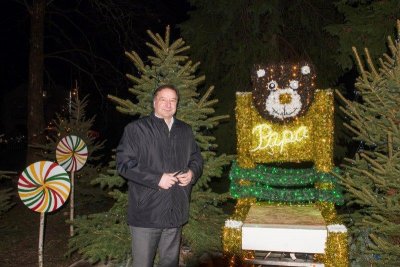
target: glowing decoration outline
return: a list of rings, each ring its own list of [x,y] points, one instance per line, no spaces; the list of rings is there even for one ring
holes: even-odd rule
[[[252,133],[256,139],[258,135],[258,145],[254,148],[249,151],[254,152],[260,150],[266,150],[269,148],[274,149],[275,147],[279,147],[279,152],[282,153],[285,145],[300,142],[305,139],[309,138],[308,132],[308,128],[305,126],[301,126],[294,130],[290,130],[286,129],[280,132],[273,130],[272,125],[267,123],[263,123],[253,127]]]

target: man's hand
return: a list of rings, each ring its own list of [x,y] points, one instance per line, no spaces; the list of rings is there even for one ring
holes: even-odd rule
[[[177,177],[179,181],[179,185],[182,186],[187,186],[191,181],[193,177],[193,172],[189,169],[186,173],[182,173],[177,175],[176,177]]]
[[[161,178],[159,183],[158,186],[163,189],[168,189],[172,187],[177,181],[178,183],[178,178],[173,176],[173,174],[169,173],[164,173]]]

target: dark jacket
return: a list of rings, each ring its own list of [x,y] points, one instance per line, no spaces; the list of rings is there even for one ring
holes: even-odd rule
[[[117,148],[116,161],[118,173],[128,181],[129,191],[128,198],[128,222],[130,226],[153,228],[166,228],[179,227],[188,222],[190,194],[193,185],[201,175],[203,163],[199,148],[196,143],[191,127],[187,124],[175,118],[170,131],[164,120],[156,117],[153,112],[150,116],[144,117],[129,124],[125,128],[123,136]],[[176,184],[169,189],[161,189],[158,185],[163,173],[173,173],[180,170],[189,170],[193,171],[193,178],[190,184],[184,187]]]

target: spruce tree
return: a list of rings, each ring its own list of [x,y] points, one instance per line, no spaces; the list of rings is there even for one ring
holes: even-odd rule
[[[114,201],[113,205],[108,211],[87,215],[77,216],[73,222],[75,234],[69,240],[68,246],[70,254],[76,251],[91,262],[124,263],[129,266],[131,259],[131,251],[130,234],[129,229],[126,223],[126,215],[128,199],[125,188],[125,181],[117,174],[115,163],[115,157],[113,157],[108,166],[107,170],[99,174],[97,178],[92,181],[93,184],[98,184],[104,189],[110,190],[109,195]]]
[[[227,194],[218,194],[211,191],[209,184],[212,177],[221,177],[224,167],[232,160],[232,156],[215,154],[216,147],[215,139],[211,134],[212,130],[218,125],[220,120],[225,119],[226,115],[214,116],[213,106],[217,103],[217,99],[211,99],[213,87],[208,88],[203,95],[199,93],[200,86],[205,80],[205,76],[196,76],[196,71],[200,63],[194,63],[184,54],[189,48],[182,39],[170,42],[170,31],[168,26],[164,38],[158,34],[148,33],[152,41],[145,44],[153,51],[154,55],[148,56],[147,65],[135,51],[125,53],[136,68],[138,75],[127,74],[128,79],[133,82],[133,87],[128,90],[134,95],[133,99],[123,99],[113,96],[108,96],[117,106],[117,110],[123,114],[145,116],[150,114],[152,110],[153,94],[154,89],[161,85],[172,84],[178,88],[180,96],[177,117],[190,125],[194,132],[196,140],[201,148],[204,161],[204,168],[202,176],[193,188],[189,222],[183,229],[183,244],[190,247],[195,257],[206,252],[221,251],[221,230],[226,217],[220,205],[226,198]],[[101,261],[130,262],[130,236],[126,221],[127,195],[122,180],[115,171],[115,162],[111,160],[109,172],[102,175],[95,181],[102,185],[114,189],[111,193],[115,200],[115,204],[108,212],[82,217],[75,221],[76,228],[76,234],[70,241],[70,250],[77,250],[92,261]]]
[[[339,24],[333,23],[325,28],[327,31],[338,39],[339,45],[337,49],[330,49],[330,53],[338,65],[344,70],[350,70],[353,66],[353,62],[350,56],[352,53],[351,49],[352,45],[357,44],[363,47],[368,47],[370,52],[371,58],[375,60],[386,51],[385,42],[382,42],[382,37],[392,35],[393,31],[393,19],[398,17],[400,10],[400,4],[398,0],[377,1],[375,0],[340,0],[334,2],[338,12],[344,16],[343,22]]]
[[[366,64],[365,65],[354,47],[353,48],[360,73],[355,86],[360,96],[360,101],[351,101],[338,94],[345,104],[342,108],[350,121],[344,125],[354,134],[354,140],[361,142],[363,148],[357,152],[354,158],[347,158],[343,166],[344,174],[341,178],[342,183],[346,189],[347,202],[350,206],[349,221],[353,238],[351,249],[351,258],[354,265],[359,266],[369,266],[375,264],[381,266],[398,266],[400,259],[400,125],[400,44],[397,40],[400,36],[400,21],[397,22],[398,34],[395,43],[389,36],[388,43],[390,54],[384,54],[379,61],[379,68],[374,64],[368,49],[365,49]]]

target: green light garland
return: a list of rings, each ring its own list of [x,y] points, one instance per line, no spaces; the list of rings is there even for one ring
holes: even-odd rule
[[[317,201],[327,202],[339,204],[344,204],[343,196],[334,176],[329,173],[318,172],[313,168],[293,169],[274,167],[270,167],[263,165],[257,165],[252,169],[241,168],[236,162],[233,162],[230,174],[231,183],[230,192],[233,198],[243,198],[254,197],[260,200],[271,202],[298,203],[309,203]],[[338,173],[340,171],[335,167],[334,172]]]

